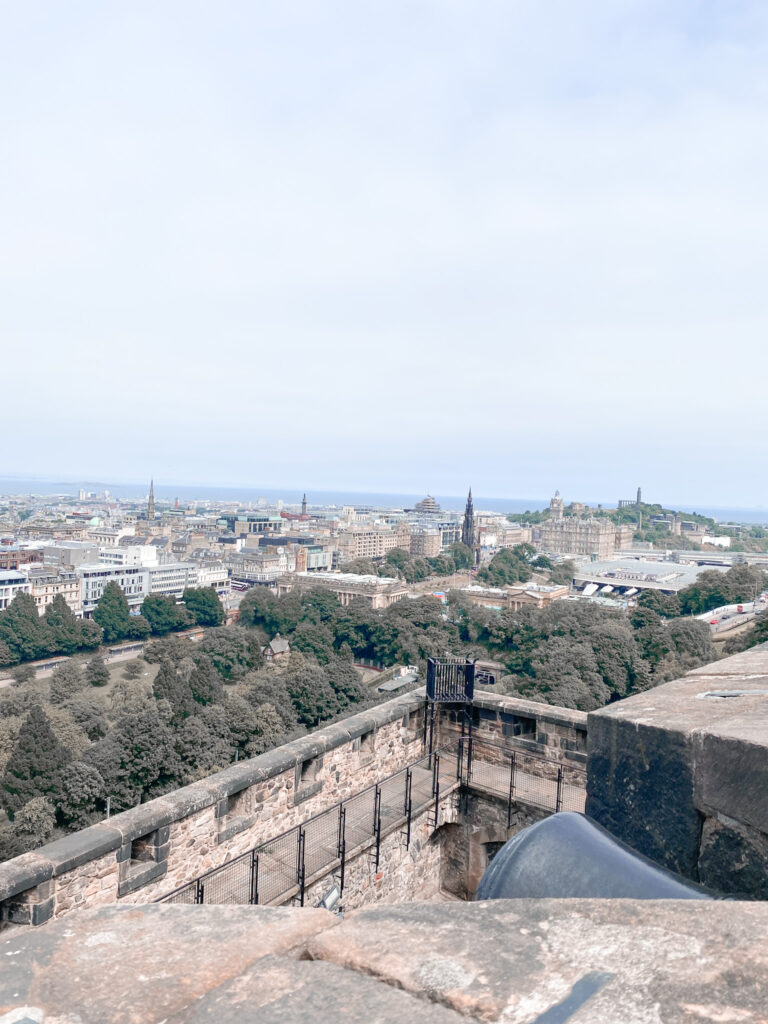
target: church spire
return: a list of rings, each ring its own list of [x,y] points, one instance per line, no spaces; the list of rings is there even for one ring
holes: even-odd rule
[[[147,508],[147,520],[154,520],[155,516],[155,506],[153,484],[153,480],[151,480]]]
[[[303,517],[307,514],[307,502],[306,493],[304,493],[301,508],[301,513]]]
[[[461,542],[470,548],[474,549],[475,540],[474,517],[472,494],[471,487],[470,487],[467,500],[462,527]]]

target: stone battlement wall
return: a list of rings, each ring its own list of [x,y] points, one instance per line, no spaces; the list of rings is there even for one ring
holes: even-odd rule
[[[115,904],[149,903],[198,876],[229,861],[416,761],[425,752],[423,739],[425,696],[421,690],[395,699],[220,772],[0,865],[0,924],[39,925],[77,909]],[[533,744],[540,755],[572,758],[581,752],[568,747],[581,744],[582,724],[579,713],[483,693],[478,700],[479,729],[517,747]],[[458,738],[456,722],[439,723],[439,743],[448,744]],[[532,724],[533,740],[509,727],[511,714]]]
[[[479,745],[484,740],[540,757],[560,762],[565,766],[585,767],[587,759],[587,716],[585,712],[547,705],[479,690],[475,693],[474,706],[473,739]],[[438,720],[438,739],[440,745],[456,744],[461,734],[461,712],[446,709]]]
[[[590,713],[587,813],[631,846],[665,866],[721,892],[740,897],[768,899],[768,644],[696,669],[679,679]]]

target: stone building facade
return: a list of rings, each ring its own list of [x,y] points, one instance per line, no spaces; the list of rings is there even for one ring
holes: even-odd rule
[[[608,518],[592,518],[582,519],[574,517],[547,519],[541,524],[539,546],[543,551],[555,554],[569,554],[602,558],[611,558],[616,548],[616,526]]]

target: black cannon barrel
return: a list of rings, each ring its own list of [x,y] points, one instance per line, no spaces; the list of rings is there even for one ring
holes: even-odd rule
[[[623,898],[646,899],[714,899],[718,895],[657,865],[613,836],[593,820],[577,812],[560,812],[521,831],[506,843],[488,866],[477,892],[477,900],[520,898]]]

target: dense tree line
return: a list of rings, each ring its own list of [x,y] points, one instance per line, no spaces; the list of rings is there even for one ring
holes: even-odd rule
[[[220,770],[239,758],[255,756],[327,720],[349,713],[351,706],[371,700],[360,687],[359,674],[350,661],[332,657],[323,664],[296,651],[281,666],[264,667],[260,633],[235,627],[211,628],[199,643],[171,634],[147,644],[146,657],[113,667],[113,680],[98,653],[85,665],[75,657],[58,666],[49,680],[32,680],[0,693],[0,803],[8,818],[0,828],[0,857],[14,856],[63,832],[79,828],[105,816],[108,799],[114,813]]]
[[[394,548],[388,552],[379,564],[367,559],[355,559],[341,567],[346,572],[402,578],[409,583],[421,582],[432,576],[446,576],[470,568],[474,563],[473,553],[470,548],[461,543],[455,543],[439,555],[431,557],[412,556],[406,549]]]
[[[57,595],[41,617],[33,597],[21,591],[0,614],[0,665],[6,666],[59,654],[69,655],[77,651],[94,649],[102,642],[103,632],[98,623],[77,618],[69,607],[61,594]]]
[[[131,615],[125,594],[116,582],[111,581],[106,586],[90,620],[77,618],[60,593],[40,616],[32,595],[20,592],[0,615],[0,666],[11,666],[56,655],[69,655],[96,649],[101,643],[112,644],[127,640],[141,640],[151,634],[159,636],[196,625],[217,626],[224,621],[224,613],[219,598],[211,587],[185,589],[180,605],[172,597],[148,596],[143,603],[140,615]]]
[[[666,619],[651,608],[637,608],[629,613],[575,601],[555,602],[545,609],[528,608],[500,613],[475,605],[462,592],[451,592],[447,608],[431,597],[399,602],[378,613],[360,600],[342,608],[331,594],[320,591],[292,592],[278,599],[270,592],[256,588],[248,592],[240,606],[241,622],[271,635],[278,631],[289,638],[292,646],[326,664],[334,658],[370,659],[388,665],[396,662],[423,663],[428,656],[467,656],[497,660],[507,667],[504,689],[536,700],[588,710],[673,678],[716,657],[708,625],[691,619]]]
[[[549,559],[543,558],[536,559],[535,549],[529,544],[524,543],[513,547],[500,550],[489,562],[478,570],[477,579],[493,587],[502,587],[522,582],[528,582],[532,577],[535,568],[551,568],[552,564]]]

